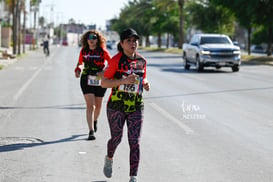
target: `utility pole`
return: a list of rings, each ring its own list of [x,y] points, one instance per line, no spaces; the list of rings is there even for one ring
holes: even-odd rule
[[[17,2],[17,11],[16,9],[17,13],[17,27],[18,25],[17,31],[18,29],[17,38],[18,50],[17,54],[20,55],[21,53],[21,23],[20,19],[21,21],[21,17],[22,1],[20,0]]]
[[[43,8],[43,16],[47,18],[49,26],[50,24],[50,27],[53,23],[54,25],[54,10],[55,4],[51,3],[52,4],[46,4],[43,6],[47,8]],[[46,9],[49,8],[49,11],[46,10],[46,14],[44,10]]]
[[[62,23],[63,19],[63,13],[61,12],[57,12],[57,22],[56,22],[59,27],[59,34],[57,34],[58,39],[58,43],[61,43],[62,39],[62,35],[63,31],[62,32],[63,26],[63,21]]]
[[[33,32],[33,36],[32,43],[33,49],[34,49],[37,42],[37,30],[36,26],[37,20],[37,12],[39,12],[39,6],[41,2],[41,0],[33,1],[35,0],[30,0],[30,12],[33,11],[34,13],[34,21]]]
[[[36,4],[32,7],[34,7],[34,24],[33,31],[34,29],[33,35],[34,39],[33,44],[33,49],[35,49],[35,44],[37,41],[37,32],[36,28],[37,14],[37,5]]]
[[[16,52],[16,47],[17,43],[16,45],[17,39],[17,18],[16,14],[17,15],[16,11],[17,7],[16,9],[17,4],[15,0],[12,0],[12,7],[13,23],[13,28],[12,33],[13,31],[12,35],[13,34],[12,38],[13,40],[13,53],[15,56]]]
[[[25,53],[25,44],[26,30],[26,10],[24,6],[24,10],[22,11],[24,11],[23,18],[23,37],[22,35],[23,39],[23,53]]]

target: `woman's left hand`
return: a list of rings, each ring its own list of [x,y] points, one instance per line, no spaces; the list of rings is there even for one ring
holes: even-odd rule
[[[104,71],[100,71],[102,72],[98,72],[97,75],[98,76],[102,78],[104,75]]]
[[[144,79],[143,82],[143,88],[147,91],[149,91],[150,87],[150,85],[147,79]]]

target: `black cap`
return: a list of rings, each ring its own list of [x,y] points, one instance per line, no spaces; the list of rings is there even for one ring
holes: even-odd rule
[[[139,37],[137,33],[134,29],[130,28],[123,30],[121,34],[120,35],[120,39],[121,41],[131,37],[134,36],[138,39],[139,39]]]

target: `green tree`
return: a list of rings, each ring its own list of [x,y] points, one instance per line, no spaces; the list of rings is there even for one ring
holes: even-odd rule
[[[149,35],[157,35],[159,40],[158,45],[161,46],[161,41],[160,41],[162,33],[172,34],[176,39],[178,36],[179,28],[179,10],[177,1],[157,0],[135,0],[133,1],[129,1],[128,5],[124,7],[118,17],[111,19],[111,29],[119,32],[127,27],[131,27],[136,29],[141,35],[145,37],[146,46],[150,46],[149,39]],[[181,41],[181,35],[179,39]]]
[[[46,21],[45,17],[41,16],[41,18],[40,16],[38,22],[40,27],[43,28],[44,28]]]
[[[12,34],[13,50],[13,54],[16,54],[17,52],[17,40],[18,36],[17,38],[18,28],[18,22],[19,6],[19,1],[15,0],[12,0],[12,18],[13,16],[12,25]]]
[[[17,52],[17,45],[18,47],[18,54],[20,54],[20,46],[21,42],[20,41],[21,35],[20,37],[21,25],[20,20],[21,20],[20,16],[22,11],[24,10],[25,6],[24,7],[25,1],[26,0],[3,0],[8,7],[9,10],[9,14],[11,14],[13,18],[12,19],[12,42],[13,54],[16,54]],[[10,24],[10,20],[8,20],[8,24]]]
[[[75,20],[72,18],[71,18],[68,20],[68,24],[76,24],[76,20]]]
[[[30,6],[31,8],[34,12],[34,21],[33,19],[34,23],[34,30],[36,33],[36,29],[37,27],[36,28],[37,17],[37,13],[39,10],[39,6],[41,2],[41,0],[30,0]]]
[[[251,31],[253,23],[253,6],[255,6],[256,5],[252,3],[254,2],[249,1],[239,0],[223,1],[219,0],[210,0],[210,2],[216,5],[218,5],[226,7],[230,9],[230,11],[234,13],[236,18],[240,25],[246,28],[248,32],[248,44],[247,50],[248,48],[248,54],[250,54],[250,49],[251,35]],[[250,3],[250,6],[247,4]],[[245,8],[240,8],[243,7]]]
[[[175,5],[179,5],[178,6],[179,28],[178,30],[179,34],[179,40],[178,47],[181,48],[182,48],[182,44],[184,43],[184,6],[186,2],[186,0],[171,0],[173,1],[167,0],[154,0],[158,7],[162,9],[166,9],[170,7],[175,7]]]
[[[157,34],[158,36],[159,41],[158,42],[160,48],[161,41],[161,37],[160,37],[163,33],[167,33],[167,38],[166,47],[169,47],[169,37],[170,33],[179,42],[179,39],[177,35],[179,35],[179,11],[178,4],[176,3],[170,2],[172,3],[167,4],[166,1],[160,3],[158,0],[154,0],[153,2],[154,4],[154,12],[155,12],[153,16],[154,19],[157,20],[152,26],[154,27],[153,30],[153,32]]]
[[[263,43],[267,42],[267,38],[268,38],[267,34],[267,30],[266,27],[262,26],[258,26],[260,27],[256,27],[254,32],[253,30],[253,32],[251,42],[251,43],[256,44],[260,44],[262,41]]]
[[[112,25],[110,29],[120,32],[126,28],[130,27],[135,29],[141,36],[145,36],[146,38],[146,45],[149,45],[149,41],[148,41],[147,37],[149,37],[151,27],[150,22],[150,15],[152,6],[150,1],[142,0],[138,1],[129,1],[128,5],[127,5],[122,9],[120,15],[119,13],[119,18],[115,18],[111,20]]]
[[[271,1],[269,0],[232,0],[228,1],[216,0],[210,0],[210,2],[211,2],[218,5],[224,6],[230,9],[235,15],[240,25],[244,26],[248,31],[248,52],[250,55],[250,50],[251,38],[252,28],[254,27],[264,26],[268,31],[267,30],[268,41],[268,45],[267,54],[270,55],[272,54],[272,34],[273,16],[272,18],[273,10],[273,5]]]
[[[205,0],[195,0],[187,4],[187,5],[186,11],[188,16],[188,22],[197,29],[204,31],[202,32],[211,33],[221,33],[226,34],[230,36],[232,36],[234,32],[234,21],[235,19],[227,8],[221,6],[217,6]]]
[[[267,30],[268,41],[267,44],[267,54],[268,56],[272,55],[272,47],[273,29],[273,16],[272,18],[273,10],[273,4],[271,0],[260,0],[257,5],[255,11],[256,9],[255,13],[254,22],[260,25],[263,25]]]
[[[8,8],[8,13],[9,15],[8,14],[7,24],[10,25],[11,25],[10,19],[10,15],[12,15],[12,0],[0,0],[0,2],[4,2],[5,4]]]
[[[158,39],[157,43],[159,48],[161,48],[162,43],[161,38],[162,34],[166,31],[164,31],[164,26],[163,22],[166,21],[167,21],[166,16],[164,13],[162,13],[156,9],[154,9],[153,13],[153,17],[151,17],[151,19],[150,24],[152,25],[152,29],[151,29],[153,33],[153,34],[157,35],[157,39]]]

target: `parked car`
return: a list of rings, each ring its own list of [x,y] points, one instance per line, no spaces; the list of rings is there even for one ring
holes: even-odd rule
[[[63,46],[68,46],[68,44],[67,40],[63,40],[62,43]]]
[[[252,45],[251,48],[251,53],[264,53],[262,54],[266,53],[266,50],[260,45]]]
[[[182,55],[185,63],[184,66],[185,69],[190,69],[191,66],[195,64],[197,71],[202,71],[206,67],[214,67],[218,69],[222,67],[231,67],[232,71],[235,72],[239,71],[239,67],[241,63],[241,58],[240,47],[233,44],[231,40],[227,35],[219,34],[195,34],[191,39],[190,44],[183,44],[183,48]]]
[[[106,44],[107,48],[111,50],[112,48],[112,42],[110,41],[106,41]]]

